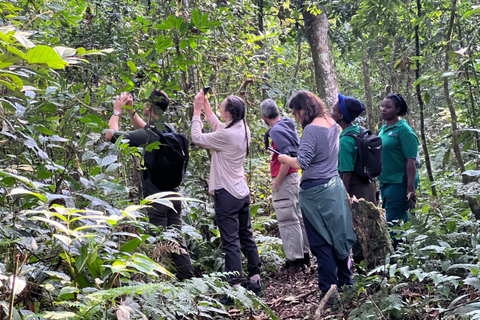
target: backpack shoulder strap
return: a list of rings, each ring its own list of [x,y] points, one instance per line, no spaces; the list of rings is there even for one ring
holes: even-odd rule
[[[269,129],[268,129],[264,136],[265,151],[266,149],[267,151],[270,145],[269,140],[270,132],[271,128]]]

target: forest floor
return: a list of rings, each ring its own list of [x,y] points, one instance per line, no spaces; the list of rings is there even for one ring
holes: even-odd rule
[[[262,279],[265,293],[263,299],[281,320],[291,320],[314,319],[315,312],[319,306],[320,298],[319,300],[320,292],[318,286],[316,266],[313,265],[305,271],[292,275],[271,274],[267,277]],[[353,306],[342,302],[342,305],[335,307],[336,311],[328,308],[321,319],[346,319],[346,315],[354,308]],[[261,320],[269,319],[261,314],[252,315],[246,312],[246,310],[242,311],[232,307],[229,312],[233,319],[238,319]]]

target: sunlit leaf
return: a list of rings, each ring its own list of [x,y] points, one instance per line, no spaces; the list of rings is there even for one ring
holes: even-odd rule
[[[199,11],[195,8],[194,8],[191,15],[192,21],[197,27],[200,25],[201,21],[200,15]]]
[[[27,53],[27,61],[33,64],[38,63],[42,64],[45,63],[50,67],[56,69],[64,69],[67,64],[60,56],[55,50],[48,46],[43,45],[39,45],[34,48],[30,49]]]

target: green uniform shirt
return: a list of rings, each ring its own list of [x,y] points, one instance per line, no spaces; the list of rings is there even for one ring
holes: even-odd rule
[[[357,153],[357,149],[356,138],[349,136],[344,135],[348,133],[359,134],[360,130],[358,125],[354,125],[345,129],[340,133],[339,142],[338,167],[338,172],[353,172],[355,165]]]
[[[410,126],[403,119],[394,125],[387,127],[385,123],[380,130],[379,137],[381,137],[383,146],[382,151],[382,156],[383,172],[377,179],[382,183],[402,183],[406,177],[406,159],[411,158],[415,159],[417,155],[419,142],[418,138]]]

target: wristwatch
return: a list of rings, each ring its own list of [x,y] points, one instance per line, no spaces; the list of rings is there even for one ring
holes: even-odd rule
[[[115,116],[120,116],[120,112],[116,110],[113,112],[114,117]]]

